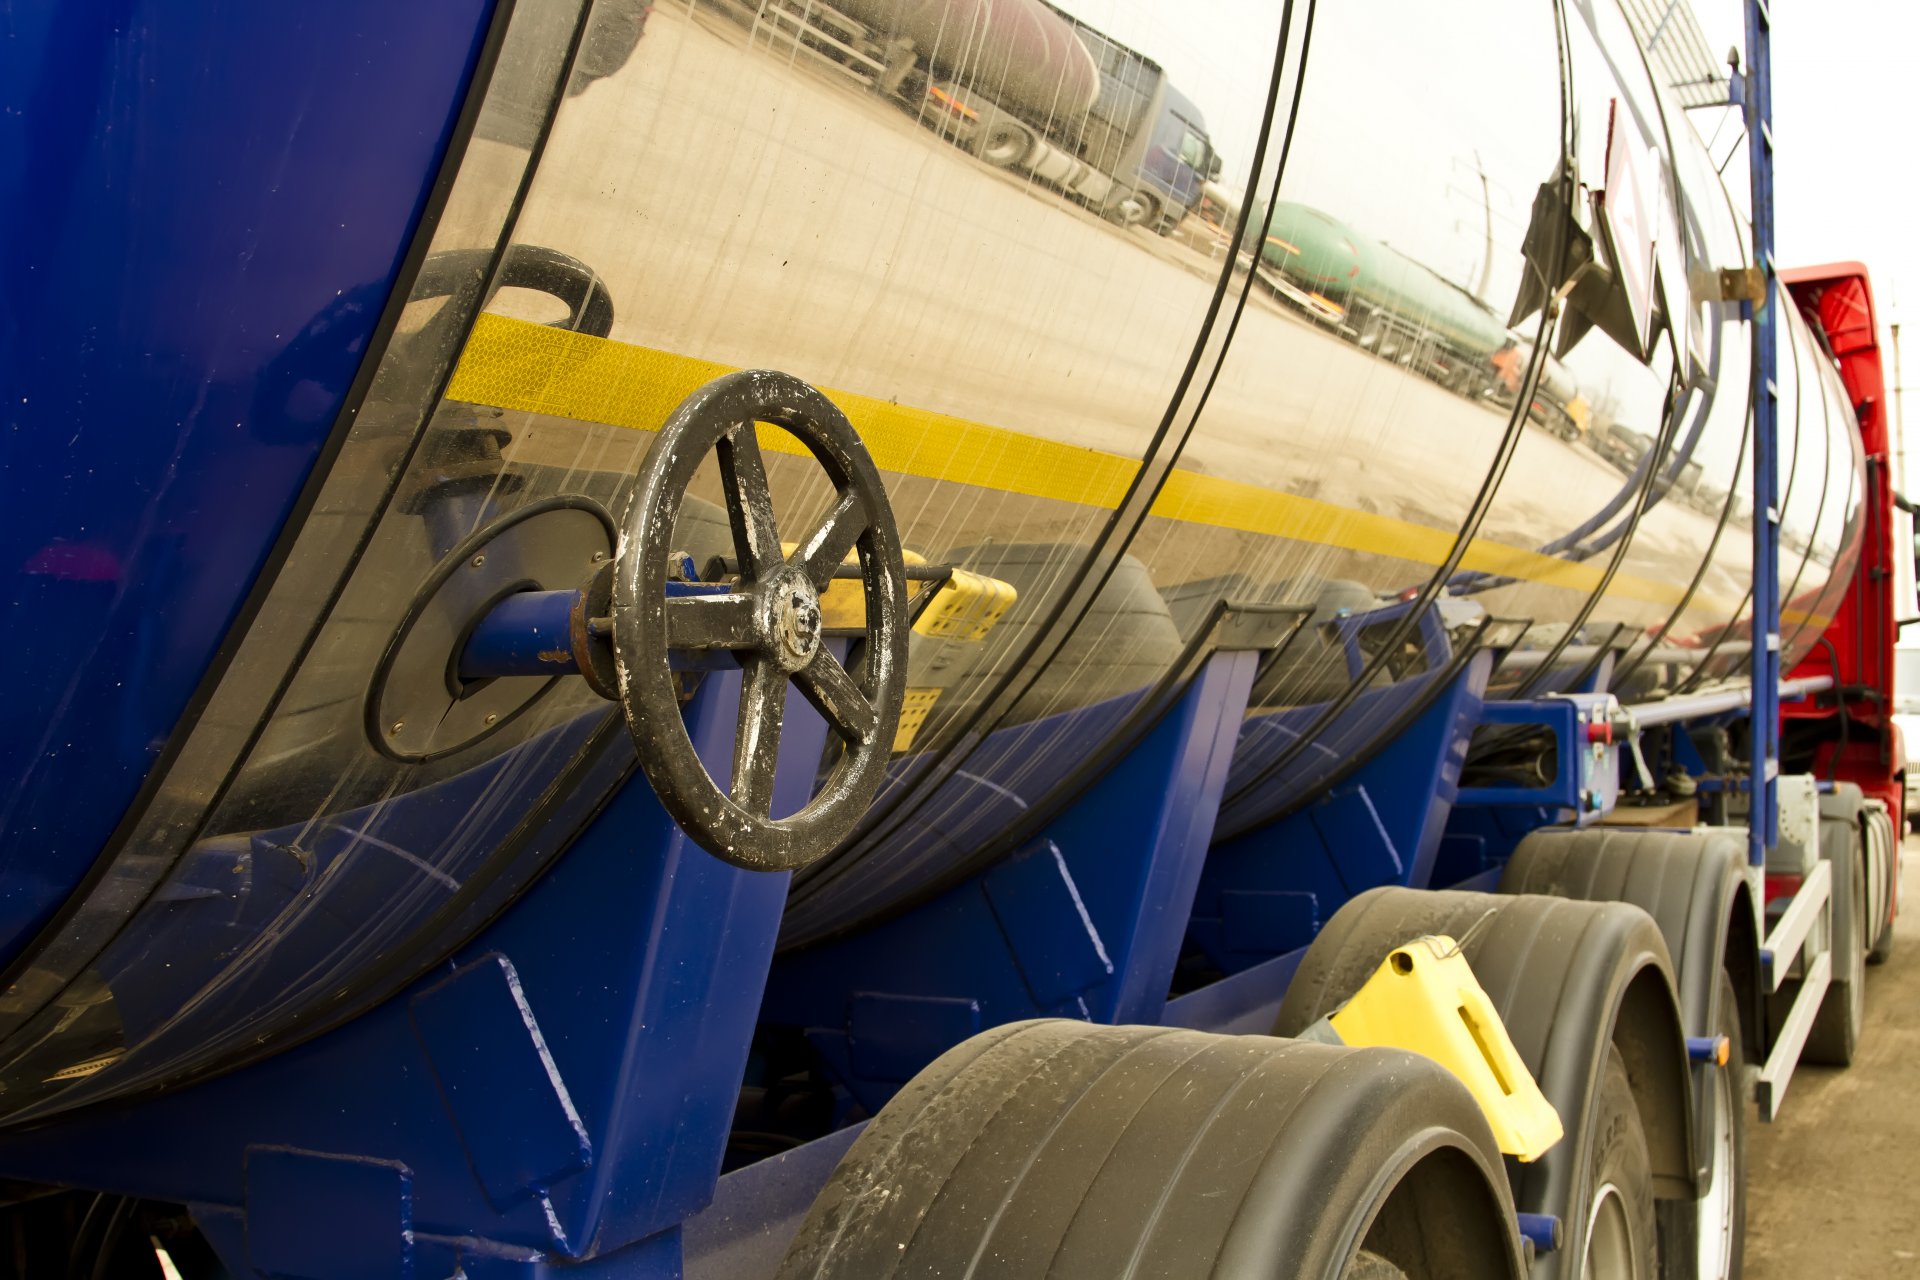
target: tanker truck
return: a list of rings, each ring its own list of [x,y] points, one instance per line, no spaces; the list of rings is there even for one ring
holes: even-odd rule
[[[1253,207],[1240,249],[1256,279],[1279,299],[1382,358],[1409,367],[1458,394],[1486,398],[1509,410],[1518,398],[1522,371],[1534,362],[1530,336],[1503,323],[1481,299],[1431,267],[1339,221],[1321,210],[1285,201]],[[1569,441],[1583,436],[1588,410],[1579,386],[1557,358],[1546,356],[1533,385],[1530,419]]]
[[[735,10],[772,44],[799,50],[885,95],[933,130],[993,165],[1040,179],[1119,224],[1169,234],[1200,201],[1204,184],[1222,172],[1201,112],[1153,60],[1043,0],[846,0],[834,7],[803,0],[769,0],[755,10]]]
[[[1232,253],[1202,270],[1023,189],[895,110],[689,5],[658,5],[635,43],[631,6],[555,0],[225,9],[139,0],[127,11],[28,6],[0,45],[0,181],[1,649],[11,660],[0,719],[0,1262],[21,1275],[352,1278],[1279,1275],[1331,1280],[1739,1275],[1750,1125],[1778,1113],[1801,1060],[1848,1063],[1899,903],[1894,828],[1906,782],[1892,677],[1901,529],[1869,275],[1857,263],[1773,273],[1766,9],[1753,2],[1737,101],[1643,50],[1614,1],[1278,6],[1225,19],[1143,11],[1128,36],[1204,87],[1216,136],[1243,139],[1232,244],[1264,243],[1284,206],[1320,210],[1429,270],[1474,260],[1517,384],[1504,407],[1274,302]],[[1541,388],[1649,441],[1628,463],[1528,425]],[[1523,217],[1454,223],[1417,195],[1470,168],[1494,191],[1538,193]],[[1032,104],[1007,59],[928,62],[955,101]],[[1679,94],[1747,133],[1753,187],[1725,184]],[[848,19],[906,33],[923,9],[861,1]],[[575,76],[582,49],[632,48]]]

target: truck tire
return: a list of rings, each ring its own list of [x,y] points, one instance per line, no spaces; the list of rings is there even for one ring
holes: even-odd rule
[[[1119,228],[1149,225],[1149,219],[1157,215],[1157,201],[1150,194],[1119,186],[1109,193],[1103,202],[1095,207],[1102,219]]]
[[[1148,688],[1172,667],[1183,649],[1178,631],[1144,564],[1133,556],[1122,556],[1081,620],[1003,721],[1018,724]],[[1063,582],[1089,554],[1087,546],[1067,543],[1014,543],[958,548],[936,559],[1011,583],[1018,594],[1013,606],[982,642],[915,635],[909,657],[909,687],[951,689],[942,697],[943,707],[965,706],[986,695],[1001,675],[1023,662],[1026,648],[1046,621]]]
[[[1864,1019],[1865,975],[1865,948],[1861,945],[1862,919],[1868,894],[1863,843],[1857,820],[1842,815],[1828,816],[1823,805],[1820,834],[1822,858],[1830,864],[1832,889],[1831,944],[1833,959],[1831,981],[1804,1045],[1801,1061],[1845,1068],[1854,1060]],[[1798,989],[1798,982],[1788,982],[1775,997],[1777,1011],[1783,1014]]]
[[[1149,191],[1136,191],[1133,197],[1142,211],[1136,223],[1132,223],[1162,235],[1167,233],[1161,229],[1165,218],[1163,202],[1160,197]]]
[[[1704,1035],[1716,1024],[1721,974],[1731,960],[1730,950],[1757,947],[1757,940],[1748,936],[1754,910],[1745,890],[1745,840],[1734,831],[1699,833],[1596,827],[1581,830],[1541,830],[1524,837],[1510,858],[1500,881],[1501,893],[1541,894],[1582,900],[1632,903],[1651,915],[1662,934],[1675,967],[1683,1023],[1689,1034]],[[1743,999],[1734,1006],[1744,1029],[1754,1028],[1751,1000]]]
[[[1035,139],[1033,133],[1024,126],[1009,118],[1002,116],[993,119],[980,133],[974,149],[980,159],[996,168],[1011,168],[1022,165],[1032,153]]]
[[[1618,1160],[1631,1170],[1636,1149],[1646,1155],[1647,1193],[1634,1178],[1615,1182],[1631,1237],[1625,1257],[1644,1259],[1653,1244],[1652,1196],[1678,1197],[1692,1194],[1685,1053],[1664,939],[1646,913],[1627,904],[1572,901],[1556,898],[1387,888],[1360,894],[1333,916],[1303,958],[1279,1011],[1275,1034],[1296,1034],[1352,997],[1393,947],[1435,932],[1461,941],[1470,964],[1547,1099],[1561,1116],[1567,1137],[1531,1164],[1507,1163],[1517,1209],[1561,1218],[1564,1246],[1534,1262],[1532,1280],[1575,1280],[1587,1252],[1594,1207]],[[1632,1107],[1624,1116],[1608,1084],[1610,1063],[1620,1062]]]
[[[1746,846],[1736,833],[1703,834],[1596,827],[1583,830],[1538,831],[1523,840],[1508,863],[1500,885],[1501,892],[1540,893],[1587,900],[1632,902],[1652,914],[1676,963],[1683,1024],[1690,1035],[1727,1035],[1731,1051],[1726,1065],[1702,1064],[1693,1067],[1693,1137],[1699,1196],[1659,1201],[1657,1214],[1666,1275],[1677,1280],[1730,1280],[1741,1275],[1746,1201],[1744,1049],[1752,1002],[1743,1000],[1727,966],[1733,953],[1750,956],[1756,944],[1751,934],[1752,907],[1745,890]]]
[[[1609,1045],[1592,1117],[1591,1189],[1585,1210],[1584,1246],[1577,1275],[1586,1280],[1655,1280],[1658,1273],[1658,1248],[1650,1158],[1627,1070],[1618,1049]]]
[[[778,1273],[780,1279],[967,1275],[985,1259],[998,1277],[1153,1275],[1316,1280],[1519,1280],[1523,1266],[1497,1153],[1479,1107],[1454,1077],[1427,1059],[1397,1050],[1358,1049],[1156,1027],[1110,1027],[1052,1019],[998,1027],[955,1048],[921,1073],[867,1126],[811,1207]]]
[[[1705,1119],[1704,1141],[1708,1146],[1708,1178],[1697,1199],[1658,1202],[1660,1236],[1666,1276],[1679,1280],[1739,1280],[1744,1271],[1744,1240],[1746,1217],[1746,1171],[1748,1093],[1744,1086],[1744,1044],[1732,979],[1723,970],[1719,978],[1722,990],[1715,1033],[1728,1038],[1730,1051],[1726,1065],[1701,1069],[1710,1073],[1712,1088],[1700,1109]]]
[[[1884,964],[1891,956],[1894,945],[1894,911],[1898,901],[1900,865],[1900,839],[1893,819],[1887,811],[1878,807],[1868,810],[1868,839],[1877,841],[1880,853],[1879,880],[1882,887],[1879,907],[1875,914],[1876,935],[1866,958],[1869,965]]]

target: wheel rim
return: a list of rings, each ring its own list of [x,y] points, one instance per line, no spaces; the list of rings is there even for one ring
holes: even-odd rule
[[[1630,1215],[1619,1189],[1611,1182],[1598,1189],[1590,1210],[1582,1275],[1585,1280],[1641,1280],[1635,1265],[1636,1252]]]
[[[1101,210],[1102,216],[1120,226],[1129,227],[1144,225],[1152,211],[1151,201],[1136,190],[1124,190],[1116,197],[1111,197]]]
[[[1733,1245],[1735,1163],[1732,1072],[1737,1068],[1731,1064],[1720,1072],[1713,1093],[1711,1150],[1714,1156],[1708,1188],[1698,1204],[1697,1276],[1719,1279],[1728,1275]]]
[[[981,148],[981,157],[997,167],[1008,167],[1024,159],[1030,147],[1030,141],[1024,132],[1013,126],[1000,126],[990,130]]]

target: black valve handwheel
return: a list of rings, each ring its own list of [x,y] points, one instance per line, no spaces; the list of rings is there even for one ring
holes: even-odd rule
[[[613,585],[613,638],[619,694],[642,768],[668,812],[695,841],[725,861],[751,870],[792,870],[812,863],[843,842],[864,814],[883,780],[903,701],[909,624],[902,547],[878,471],[846,417],[817,389],[784,373],[751,369],[717,378],[689,396],[671,415],[644,461],[623,523]],[[738,582],[722,595],[667,594],[672,531],[683,497],[709,450],[716,451],[740,570]],[[743,670],[732,778],[723,788],[698,757],[682,718],[679,681],[669,650],[731,650]],[[784,556],[755,423],[778,425],[800,441],[827,474],[837,495],[825,518]],[[821,714],[841,749],[810,802],[789,817],[771,817],[773,782],[789,680]],[[850,675],[823,639],[820,599],[849,552],[857,552],[867,631],[863,663]]]

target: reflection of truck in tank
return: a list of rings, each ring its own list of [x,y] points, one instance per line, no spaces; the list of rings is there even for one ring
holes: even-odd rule
[[[1585,438],[1591,430],[1592,411],[1571,370],[1557,358],[1549,354],[1540,373],[1529,412],[1530,420],[1550,431],[1561,439],[1570,442]],[[1515,397],[1503,381],[1495,390],[1493,397],[1497,402],[1510,406]],[[1515,334],[1521,364],[1531,357],[1532,343]]]
[[[1039,0],[842,0],[836,7],[796,0],[767,0],[752,13],[756,37],[784,40],[891,98],[926,125],[995,166],[1037,176],[1121,225],[1142,225],[1168,235],[1200,200],[1204,184],[1222,171],[1200,111],[1151,59]]]
[[[1633,473],[1640,460],[1653,446],[1653,439],[1646,433],[1616,424],[1596,433],[1593,440],[1595,450],[1605,462],[1624,473]]]
[[[1383,359],[1407,367],[1454,393],[1510,407],[1516,402],[1532,352],[1531,340],[1509,329],[1484,303],[1431,268],[1311,207],[1280,200],[1267,218],[1264,205],[1256,203],[1242,247],[1257,277],[1283,301],[1303,311]],[[1566,440],[1586,434],[1590,413],[1572,373],[1550,356],[1536,383],[1528,419]]]
[[[1655,441],[1649,434],[1614,424],[1610,424],[1592,433],[1590,443],[1597,454],[1612,467],[1629,477],[1635,473],[1647,453],[1653,449]],[[1701,462],[1689,460],[1684,463],[1657,494],[1662,497],[1668,496],[1706,514],[1718,515],[1726,504],[1727,490],[1703,482],[1704,472]],[[1672,466],[1669,458],[1661,463],[1662,476]]]

